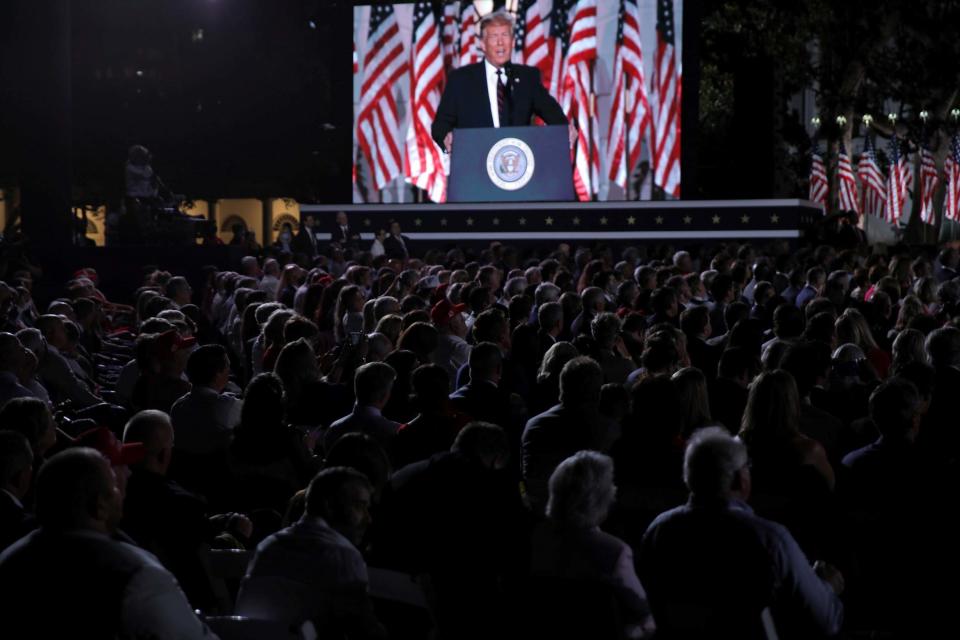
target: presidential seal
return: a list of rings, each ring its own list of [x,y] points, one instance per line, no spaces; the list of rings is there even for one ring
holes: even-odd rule
[[[534,157],[531,148],[524,142],[516,138],[504,138],[493,145],[487,156],[486,165],[489,179],[500,189],[511,191],[517,190],[525,186],[533,176],[535,165]]]

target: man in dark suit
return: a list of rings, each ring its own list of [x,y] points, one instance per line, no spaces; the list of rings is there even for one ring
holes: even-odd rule
[[[539,70],[534,67],[510,64],[510,60],[514,46],[513,21],[506,12],[494,12],[480,21],[481,45],[485,58],[483,62],[468,65],[453,72],[449,78],[432,126],[432,138],[448,153],[452,150],[453,130],[459,128],[477,128],[530,125],[533,114],[537,115],[549,125],[569,124],[562,108],[543,86]],[[575,129],[570,125],[571,141],[576,137]]]
[[[313,215],[306,215],[301,220],[299,231],[294,238],[292,243],[294,251],[298,254],[303,254],[311,261],[317,256],[318,252],[317,241],[315,236],[314,219]]]
[[[336,213],[335,223],[331,228],[331,242],[336,243],[345,249],[356,249],[360,241],[360,234],[351,228],[349,224],[347,214],[342,211]]]
[[[388,259],[394,259],[405,260],[410,257],[410,239],[402,234],[399,222],[391,220],[388,234],[383,241],[385,254]]]

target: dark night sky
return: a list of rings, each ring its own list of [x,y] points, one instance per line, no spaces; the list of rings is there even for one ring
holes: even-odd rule
[[[154,167],[172,189],[192,197],[288,195],[304,200],[349,200],[350,90],[350,4],[316,0],[139,0],[102,0],[72,4],[72,73],[74,184],[88,197],[114,193],[120,186],[126,147],[134,143],[144,144],[154,152]]]

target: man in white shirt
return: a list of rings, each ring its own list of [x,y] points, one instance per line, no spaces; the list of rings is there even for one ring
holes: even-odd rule
[[[190,392],[182,397],[173,404],[170,412],[175,434],[176,449],[192,454],[200,455],[226,449],[232,439],[233,429],[239,424],[242,410],[242,401],[234,396],[222,392],[229,381],[230,367],[226,350],[220,345],[213,344],[200,347],[189,356],[186,373],[193,387]]]

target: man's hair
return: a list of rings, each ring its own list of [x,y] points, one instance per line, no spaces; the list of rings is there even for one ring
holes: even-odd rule
[[[672,372],[680,363],[680,354],[676,341],[668,335],[652,335],[647,339],[641,357],[641,363],[648,373]]]
[[[472,348],[469,358],[471,380],[484,380],[489,378],[499,370],[502,365],[503,357],[500,347],[496,344],[491,342],[482,342]]]
[[[932,365],[937,368],[960,365],[960,329],[952,327],[942,327],[930,333],[926,339],[925,348],[929,356]]]
[[[544,303],[539,307],[538,314],[538,323],[540,328],[547,332],[563,322],[563,310],[562,305],[558,302],[554,301]]]
[[[819,376],[826,376],[831,365],[831,358],[830,347],[821,342],[813,341],[801,341],[788,346],[779,361],[779,367],[791,374],[794,378],[801,398],[807,397],[812,391]]]
[[[546,509],[547,516],[557,524],[578,528],[590,528],[602,523],[615,499],[614,470],[613,461],[609,456],[593,451],[580,451],[561,462],[549,477],[549,497]]]
[[[736,473],[748,463],[748,454],[745,445],[721,427],[709,427],[697,431],[692,435],[687,445],[684,458],[684,480],[693,497],[701,499],[711,499],[725,496],[731,488]]]
[[[179,291],[189,288],[189,284],[185,277],[180,276],[176,276],[167,281],[164,292],[166,297],[172,299],[176,296]]]
[[[677,296],[676,291],[668,287],[659,287],[653,291],[650,297],[650,303],[654,312],[660,314],[664,314],[673,303],[677,302]]]
[[[809,284],[817,284],[826,279],[826,273],[824,269],[820,267],[812,267],[807,271],[806,276],[806,282]]]
[[[594,405],[598,403],[603,382],[603,375],[602,370],[597,362],[588,356],[580,356],[572,359],[565,364],[560,374],[560,403],[567,407],[574,407],[580,405]]]
[[[597,304],[605,299],[604,292],[602,288],[590,286],[584,289],[581,294],[583,309],[593,311]]]
[[[229,359],[225,348],[218,344],[208,344],[198,348],[189,355],[186,368],[186,375],[193,386],[207,386],[212,383],[214,379],[225,367],[229,367]]]
[[[680,315],[680,325],[681,329],[688,337],[695,336],[702,334],[709,322],[709,309],[704,305],[693,305],[684,310]]]
[[[497,25],[509,26],[511,35],[513,32],[514,24],[514,20],[510,14],[501,10],[490,13],[481,19],[479,25],[479,32],[482,39],[485,30],[488,26]]]
[[[310,340],[314,339],[319,333],[319,329],[315,323],[309,319],[299,314],[294,314],[285,321],[283,328],[283,339],[285,343],[290,343],[302,338]]]
[[[374,301],[374,317],[376,321],[378,321],[390,313],[395,313],[399,308],[399,302],[394,296],[381,296]]]
[[[605,312],[597,315],[591,322],[590,328],[592,336],[598,347],[602,349],[612,349],[621,330],[622,323],[619,317],[613,313]]]
[[[356,483],[372,491],[371,483],[364,474],[350,467],[339,466],[322,469],[310,482],[306,491],[305,510],[308,515],[329,518],[332,514],[328,506],[328,502],[335,502],[341,499],[345,488],[351,484]]]
[[[804,316],[802,311],[793,304],[787,303],[782,303],[775,308],[773,315],[773,329],[774,335],[780,338],[791,338],[800,336],[804,330]]]
[[[157,410],[142,410],[132,416],[125,425],[123,433],[123,443],[143,443],[149,454],[156,454],[160,449],[161,440],[160,436],[161,432],[167,429],[172,429],[170,418],[167,413]]]
[[[40,330],[44,337],[49,339],[51,332],[58,326],[63,324],[63,319],[60,315],[45,314],[38,317],[35,323],[36,328]]]
[[[443,367],[433,364],[427,364],[416,367],[411,376],[411,385],[417,405],[421,411],[440,408],[447,397],[450,383],[449,375]]]
[[[895,439],[900,439],[912,429],[914,419],[920,410],[920,396],[916,387],[913,383],[903,378],[894,377],[881,383],[873,392],[869,399],[869,413],[879,432],[885,437]]]
[[[12,482],[16,476],[33,465],[33,453],[29,442],[24,435],[15,431],[5,430],[0,430],[0,488]]]
[[[368,405],[384,401],[388,396],[397,377],[395,370],[388,364],[381,362],[366,363],[357,369],[354,378],[355,395],[357,403],[363,405]]]
[[[508,321],[501,311],[495,308],[491,308],[479,314],[473,326],[472,332],[475,342],[499,342],[502,338],[508,326]]]
[[[536,305],[541,305],[548,302],[554,302],[559,300],[561,293],[561,289],[556,285],[551,282],[543,282],[536,287],[534,295]]]
[[[467,424],[457,435],[450,450],[459,453],[473,460],[481,460],[488,458],[502,457],[509,455],[509,445],[505,432],[501,427],[491,423],[479,421],[475,421]]]
[[[73,447],[53,456],[43,464],[38,475],[36,487],[36,516],[42,526],[49,529],[64,530],[74,528],[97,513],[99,499],[113,488],[113,478],[106,472],[108,463],[104,457],[94,449],[85,447]]]
[[[709,289],[711,297],[716,301],[719,301],[726,297],[727,293],[733,290],[734,282],[730,275],[723,273],[718,273],[710,284]]]

